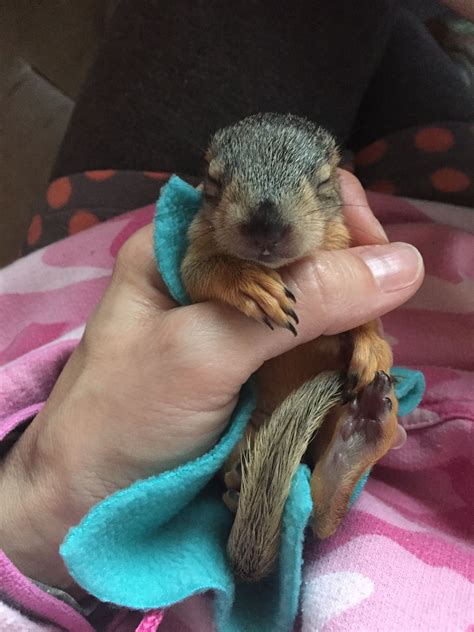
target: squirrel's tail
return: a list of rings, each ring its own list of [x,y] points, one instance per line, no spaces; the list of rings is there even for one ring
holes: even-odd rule
[[[282,517],[293,477],[311,441],[330,409],[340,402],[343,383],[339,373],[325,372],[308,381],[287,397],[255,435],[243,453],[242,468],[242,480],[238,508],[227,546],[229,559],[238,578],[245,581],[256,581],[270,574],[278,555]]]

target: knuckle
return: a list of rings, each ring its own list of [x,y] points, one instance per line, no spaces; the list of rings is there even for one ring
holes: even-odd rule
[[[349,261],[339,253],[325,253],[310,263],[307,280],[311,295],[311,305],[317,305],[318,319],[323,331],[334,328],[335,322],[346,319],[354,307],[354,298],[361,286],[357,279],[358,271],[352,268]]]
[[[347,170],[339,168],[338,171],[338,175],[340,182],[342,186],[362,188],[362,186],[358,178],[354,174]]]
[[[117,254],[114,266],[114,276],[122,278],[128,276],[131,268],[136,260],[137,254],[137,247],[133,239],[129,239],[122,245]]]
[[[335,281],[339,275],[339,272],[332,258],[317,259],[311,269],[312,275],[312,285],[317,293],[321,307],[326,313],[331,310],[334,306],[338,304],[340,296],[340,289]]]
[[[135,272],[145,269],[152,258],[154,260],[152,242],[152,227],[149,225],[139,230],[126,240],[120,248],[117,254],[114,267],[114,275],[122,278],[126,278]]]

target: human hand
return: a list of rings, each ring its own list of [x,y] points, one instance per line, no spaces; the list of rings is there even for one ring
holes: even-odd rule
[[[344,212],[357,247],[345,251],[316,253],[314,257],[292,265],[282,276],[297,298],[300,322],[296,340],[286,329],[272,332],[233,309],[209,302],[179,308],[170,298],[154,262],[151,225],[144,228],[129,239],[118,255],[111,283],[88,322],[83,339],[67,363],[46,404],[2,463],[0,483],[0,546],[27,576],[71,591],[75,590],[59,555],[59,546],[70,527],[77,523],[95,503],[135,481],[174,467],[206,452],[216,442],[226,426],[242,385],[265,361],[320,335],[345,331],[394,309],[413,295],[423,280],[423,266],[419,253],[409,245],[388,244],[386,236],[369,209],[364,192],[355,177],[341,171]]]

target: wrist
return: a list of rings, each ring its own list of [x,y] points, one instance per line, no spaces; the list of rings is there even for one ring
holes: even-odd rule
[[[34,420],[16,443],[0,462],[0,505],[3,509],[0,513],[0,547],[19,570],[29,578],[67,591],[78,596],[82,593],[67,572],[59,552],[59,547],[69,527],[60,517],[61,512],[58,489],[59,485],[50,468],[44,463],[36,448],[36,429]]]

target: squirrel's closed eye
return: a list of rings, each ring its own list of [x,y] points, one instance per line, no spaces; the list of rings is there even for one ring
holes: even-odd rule
[[[328,184],[330,183],[330,178],[329,176],[323,180],[320,180],[317,185],[318,188],[323,187]]]
[[[317,194],[324,197],[325,196],[329,196],[331,195],[333,191],[333,187],[332,183],[331,178],[328,177],[328,178],[322,181],[319,181],[316,186],[316,190]]]
[[[330,192],[332,188],[331,173],[331,168],[327,163],[320,171],[318,175],[318,180],[316,184],[316,189],[318,194],[324,194]]]

